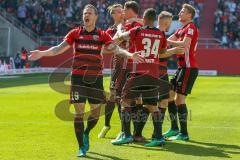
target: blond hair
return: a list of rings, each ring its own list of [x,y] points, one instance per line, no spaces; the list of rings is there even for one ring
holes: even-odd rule
[[[166,11],[162,11],[159,15],[158,18],[161,19],[171,18],[172,20],[173,16],[172,13]]]
[[[114,4],[108,7],[108,9],[109,13],[112,14],[113,10],[119,7],[122,8],[123,8],[123,5],[121,4]]]
[[[188,11],[188,14],[189,12],[192,16],[192,20],[195,16],[196,10],[192,5],[188,4],[185,3],[185,5],[184,3],[182,7]]]

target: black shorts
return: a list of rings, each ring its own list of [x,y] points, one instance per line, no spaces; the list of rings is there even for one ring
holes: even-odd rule
[[[178,93],[184,95],[192,94],[191,93],[191,91],[193,87],[194,83],[197,78],[199,70],[197,69],[199,68],[178,68],[178,69],[175,74],[175,75],[172,80],[171,78],[172,89]]]
[[[158,99],[159,86],[158,83],[159,83],[158,79],[154,78],[150,76],[134,74],[131,74],[128,78],[123,88],[122,97],[122,99],[129,99],[133,100],[138,98],[141,97],[144,105],[157,105]]]
[[[86,101],[87,99],[90,104],[98,104],[105,103],[105,94],[103,84],[103,77],[101,76],[97,77],[93,76],[86,76],[76,75],[72,75],[71,78],[71,83],[70,102],[71,104],[76,103],[86,103]]]
[[[170,86],[168,74],[164,74],[166,75],[163,75],[159,77],[159,101],[163,100],[164,99],[168,99],[169,97]]]
[[[111,64],[112,68],[111,79],[110,83],[110,87],[111,91],[112,89],[116,89],[116,82],[120,75],[121,75],[121,71],[123,67],[123,64],[124,58],[120,57],[115,55],[116,56],[113,56]]]

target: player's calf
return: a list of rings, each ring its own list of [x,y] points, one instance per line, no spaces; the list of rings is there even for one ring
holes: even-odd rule
[[[170,90],[169,94],[168,105],[168,110],[171,122],[171,126],[169,130],[163,134],[165,138],[167,138],[178,135],[179,134],[178,119],[178,109],[176,104],[175,101],[176,94],[175,91],[171,90]],[[174,90],[174,87],[173,88]]]
[[[123,136],[122,136],[118,139],[112,141],[112,144],[115,145],[119,145],[123,144],[130,143],[133,141],[133,136],[132,138],[130,129],[131,115],[132,117],[131,112],[131,108],[130,103],[131,105],[131,100],[129,99],[123,99],[121,102],[121,107],[122,105],[121,111],[121,115],[122,127],[124,134]]]
[[[157,104],[153,106],[149,105],[146,105],[146,106],[149,110],[152,115],[153,124],[154,130],[153,137],[150,143],[145,144],[146,147],[150,147],[159,146],[163,145],[165,142],[165,141],[162,134],[162,126],[163,118],[161,114],[161,112],[158,107]]]

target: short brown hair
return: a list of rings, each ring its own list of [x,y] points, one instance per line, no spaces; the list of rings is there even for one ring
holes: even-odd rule
[[[160,19],[171,18],[172,20],[173,16],[172,13],[166,11],[163,11],[159,14],[158,18]]]
[[[109,13],[112,14],[113,9],[118,8],[118,7],[123,8],[123,5],[121,4],[114,4],[108,7],[108,9]]]
[[[138,3],[134,1],[127,1],[124,6],[126,9],[132,9],[137,15],[139,12],[140,8]]]
[[[188,14],[189,12],[192,16],[192,20],[195,16],[196,10],[192,5],[188,4],[185,3],[185,5],[184,3],[182,7],[188,11]]]
[[[97,11],[96,7],[91,4],[87,4],[87,6],[86,4],[83,10],[91,8],[89,9],[93,9],[95,14],[98,15],[98,11]]]

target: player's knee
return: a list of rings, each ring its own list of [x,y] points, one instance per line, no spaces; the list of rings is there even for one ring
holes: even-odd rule
[[[153,113],[159,111],[158,107],[157,106],[147,105],[146,106],[146,107],[150,113]]]
[[[172,90],[170,90],[169,93],[169,97],[168,101],[170,102],[175,100],[175,95],[176,95],[174,91]]]
[[[85,104],[83,103],[77,103],[79,104],[74,104],[75,110],[75,116],[79,117],[83,117],[84,116],[84,112]]]
[[[178,94],[176,100],[175,101],[177,106],[183,104],[185,104],[185,96],[180,94]]]
[[[165,99],[160,102],[160,106],[158,107],[163,108],[167,108],[168,104],[168,99]]]
[[[135,102],[137,104],[142,104],[143,102],[142,101],[142,97],[141,99],[140,97],[136,99]]]
[[[98,117],[100,116],[101,109],[101,105],[99,104],[90,104],[90,115],[97,118]]]
[[[123,108],[130,107],[131,101],[132,100],[126,99],[121,99],[120,103],[122,107]]]
[[[83,119],[84,117],[84,113],[79,112],[75,112],[75,116],[74,117],[79,119]]]

